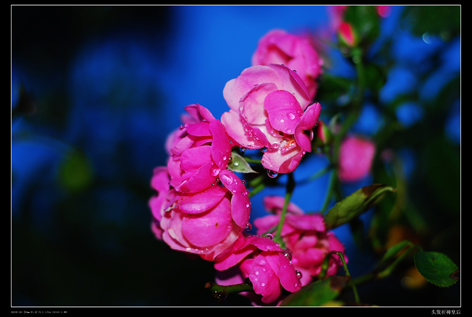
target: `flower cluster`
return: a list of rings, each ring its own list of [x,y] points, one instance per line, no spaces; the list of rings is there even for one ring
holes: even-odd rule
[[[224,87],[223,94],[229,108],[218,121],[206,107],[196,104],[185,107],[187,114],[182,116],[182,125],[168,136],[166,143],[168,158],[167,165],[155,168],[150,186],[158,193],[148,201],[153,217],[152,228],[157,238],[162,240],[175,250],[196,254],[209,261],[213,261],[215,269],[220,273],[235,271],[238,280],[250,279],[255,296],[254,303],[277,304],[285,293],[297,291],[319,274],[324,255],[331,250],[345,251],[339,241],[330,233],[325,232],[322,215],[306,215],[293,204],[289,208],[289,213],[283,227],[282,236],[288,249],[283,249],[269,236],[247,234],[251,209],[251,202],[244,182],[229,165],[233,157],[232,148],[259,149],[263,152],[261,163],[264,168],[275,173],[291,173],[298,167],[304,155],[312,150],[312,143],[322,107],[318,102],[312,102],[317,88],[316,80],[321,73],[322,61],[307,37],[289,34],[281,30],[273,30],[262,38],[252,60],[253,65],[243,70],[238,77],[228,81]],[[275,214],[255,220],[259,231],[265,231],[280,220],[275,210]],[[280,198],[268,197],[265,201],[267,210],[281,209]],[[334,274],[341,263],[333,258],[328,274]],[[236,280],[218,279],[224,284]]]

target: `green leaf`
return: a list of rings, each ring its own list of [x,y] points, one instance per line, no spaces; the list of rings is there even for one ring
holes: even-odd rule
[[[411,245],[411,242],[407,240],[404,240],[391,247],[386,251],[383,257],[380,262],[384,262],[388,260],[394,256],[408,245]]]
[[[419,251],[415,253],[414,258],[415,265],[418,270],[425,279],[431,283],[440,287],[448,287],[456,283],[458,279],[458,268],[455,263],[451,260],[445,254],[438,252],[431,252]]]
[[[234,172],[245,173],[257,173],[259,172],[253,170],[248,163],[242,156],[235,152],[232,152],[231,157],[231,161],[228,165],[228,169]]]
[[[310,283],[304,286],[298,291],[289,295],[281,302],[280,306],[319,306],[336,298],[342,289],[346,286],[350,279],[348,276],[329,276],[328,278]]]
[[[381,199],[386,192],[392,192],[396,190],[394,188],[381,184],[375,184],[363,187],[339,202],[326,213],[324,221],[328,229],[332,229],[346,223],[359,216],[370,208]]]

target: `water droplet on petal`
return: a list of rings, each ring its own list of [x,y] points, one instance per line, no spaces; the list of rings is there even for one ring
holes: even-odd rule
[[[283,123],[284,123],[284,119],[281,119],[280,122]]]
[[[246,231],[250,231],[252,228],[252,227],[251,223],[247,222],[246,225],[245,229]]]
[[[271,240],[273,240],[274,236],[273,235],[269,233],[270,234],[266,234],[265,237]]]
[[[250,204],[246,204],[246,207],[249,208],[250,206]]]
[[[290,251],[289,252],[288,250],[284,252],[284,256],[290,260],[292,259],[292,255]]]
[[[220,171],[218,167],[215,165],[213,165],[210,170],[210,175],[214,177],[218,175]]]
[[[185,129],[184,128],[184,125],[180,125],[179,128],[181,130]]]
[[[274,171],[270,170],[267,170],[267,174],[270,178],[274,178],[278,176],[278,173]]]
[[[242,180],[243,185],[247,184],[246,183],[246,181],[244,180]],[[236,163],[235,164],[236,166]]]
[[[279,148],[279,144],[274,142],[274,143],[271,144],[271,149],[276,150]]]
[[[265,147],[261,148],[261,152],[264,153],[268,152],[267,151],[267,147],[263,146]]]
[[[221,181],[225,183],[227,185],[231,185],[233,182],[233,178],[229,175],[224,174],[219,177],[221,177]]]
[[[290,120],[294,120],[295,119],[295,115],[292,113],[288,113],[288,115],[287,115]]]
[[[302,277],[302,273],[301,272],[297,270],[296,273],[297,276],[300,280]]]

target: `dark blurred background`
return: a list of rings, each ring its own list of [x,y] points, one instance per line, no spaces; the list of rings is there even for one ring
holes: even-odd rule
[[[205,282],[214,281],[214,270],[211,262],[172,250],[163,242],[156,240],[150,228],[151,216],[147,201],[154,193],[149,186],[153,168],[166,163],[165,138],[181,124],[179,118],[187,104],[200,103],[219,118],[227,109],[222,93],[225,84],[250,65],[251,57],[260,38],[271,29],[281,28],[293,33],[308,31],[316,34],[329,28],[330,15],[324,6],[52,6],[12,5],[11,13],[11,306],[179,306],[250,305],[245,297],[234,295],[219,303],[204,289]],[[383,18],[381,36],[371,48],[371,58],[385,71],[385,84],[366,105],[352,132],[376,139],[384,156],[378,157],[372,173],[363,181],[343,186],[346,194],[374,182],[392,183],[401,195],[389,197],[384,208],[390,210],[375,219],[373,211],[362,216],[367,228],[372,217],[388,228],[375,236],[380,250],[396,239],[409,239],[424,246],[427,250],[444,252],[460,267],[460,188],[460,11],[412,7],[392,6],[388,17]],[[409,261],[388,279],[360,288],[360,299],[373,304],[390,306],[460,305],[460,283],[444,290],[407,275],[413,262]],[[307,211],[319,210],[323,202],[328,174],[310,183],[302,181],[327,165],[327,159],[314,154],[306,157],[294,175],[298,183],[292,201]],[[336,232],[346,247],[352,276],[364,274],[372,268],[379,254],[364,250],[354,243],[349,229],[346,225]],[[350,79],[355,69],[340,54],[319,43],[325,57],[326,72]],[[322,116],[327,122],[343,102],[342,95],[329,100],[329,92],[320,91],[319,100],[327,111]],[[252,219],[265,214],[261,202],[263,193],[253,197]],[[268,187],[264,194],[284,194],[284,176],[279,176],[279,186]],[[438,12],[450,12],[450,19],[439,18]]]

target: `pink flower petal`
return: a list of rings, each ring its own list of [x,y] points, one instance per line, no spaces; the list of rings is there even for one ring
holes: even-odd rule
[[[264,100],[266,96],[273,92],[277,90],[277,86],[272,83],[262,83],[262,84],[254,86],[251,90],[241,98],[240,103],[240,113],[250,125],[260,125],[264,124],[267,117],[264,107]]]
[[[249,133],[244,130],[245,126],[248,131],[247,124],[238,112],[231,110],[222,114],[221,121],[225,127],[228,134],[231,138],[235,140],[241,146],[250,149],[262,148],[264,146],[253,137],[249,135]]]
[[[279,280],[267,261],[265,256],[259,253],[254,259],[251,273],[249,273],[249,279],[251,280],[253,287],[255,293],[262,295],[262,302],[266,303],[270,303],[275,301],[281,294],[281,288]]]
[[[267,169],[279,173],[289,173],[295,170],[298,166],[304,154],[298,146],[289,151],[283,153],[284,143],[281,143],[281,145],[277,151],[269,151],[264,154],[261,161],[262,165]]]
[[[295,97],[290,92],[282,90],[277,90],[268,94],[264,101],[264,108],[266,109],[271,126],[276,130],[281,131],[287,134],[294,134],[296,125],[299,123],[302,112],[300,105]]]
[[[224,88],[223,93],[224,98],[231,109],[239,112],[239,102],[242,97],[256,85],[266,83],[274,83],[276,86],[281,80],[279,74],[270,67],[257,65],[244,69],[238,77],[227,82]]]
[[[187,131],[190,135],[197,136],[210,136],[209,123],[207,122],[199,122],[197,123],[191,124],[187,126]]]
[[[300,280],[297,275],[296,271],[294,267],[288,258],[282,253],[278,253],[279,267],[278,266],[279,271],[278,275],[280,282],[284,289],[288,290],[290,292],[295,292],[299,290],[302,286]]]
[[[213,138],[211,148],[211,156],[216,165],[221,169],[225,169],[231,156],[231,147],[228,136],[227,136],[225,128],[221,122],[217,120],[213,120],[209,125],[210,130]]]
[[[211,146],[202,146],[200,147],[193,147],[183,152],[181,156],[181,168],[185,171],[193,171],[198,169],[207,163],[211,161]]]
[[[220,202],[227,192],[227,191],[224,187],[214,185],[209,187],[204,191],[193,194],[181,195],[182,199],[179,204],[179,209],[183,212],[190,214],[196,214],[204,212],[208,210],[213,207]]]
[[[293,94],[299,103],[303,111],[308,106],[311,101],[306,85],[297,73],[285,66],[276,64],[271,64],[267,66],[270,67],[277,72],[281,79],[277,86],[279,90],[285,90]]]
[[[275,214],[280,214],[281,211],[285,202],[285,198],[280,196],[265,196],[263,199],[264,208],[270,212],[274,213]],[[300,214],[300,215],[304,213],[302,209],[292,202],[290,202],[287,208],[288,212],[296,214]]]
[[[241,180],[232,172],[228,170],[222,170],[219,174],[220,180],[225,187],[229,190],[232,195],[231,202],[231,211],[233,219],[238,226],[245,228],[247,223],[249,220],[251,208],[250,207],[251,203],[245,186]]]
[[[321,232],[325,232],[324,217],[320,214],[305,214],[303,215],[287,215],[286,220],[287,224],[299,230],[307,231],[312,230]]]
[[[232,230],[230,208],[230,202],[228,198],[223,198],[217,205],[202,215],[185,215],[182,220],[182,233],[189,242],[198,247],[205,247],[214,245],[225,239]]]
[[[315,103],[307,108],[300,121],[296,127],[294,136],[297,143],[304,151],[311,152],[311,141],[313,138],[313,132],[312,130],[315,126],[319,118],[321,110],[321,106],[319,103]],[[304,131],[309,131],[310,136],[306,135]]]
[[[194,193],[202,191],[210,186],[214,182],[214,178],[211,174],[212,168],[214,165],[212,161],[209,161],[196,170],[192,170],[192,171],[183,175],[183,180],[180,186],[180,191],[188,193]]]

